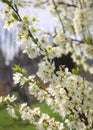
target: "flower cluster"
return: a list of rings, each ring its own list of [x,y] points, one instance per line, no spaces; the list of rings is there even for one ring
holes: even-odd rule
[[[54,73],[55,67],[54,62],[52,65],[49,61],[45,60],[47,61],[41,61],[43,62],[39,63],[39,69],[37,73],[38,77],[42,78],[40,79],[44,81],[44,83],[46,83],[50,81],[51,81],[52,77]]]
[[[56,75],[52,73],[52,76],[55,77],[55,82],[51,81],[50,80],[50,84],[48,88],[45,88],[43,87],[34,80],[32,81],[34,82],[29,81],[28,85],[29,91],[29,93],[34,95],[40,102],[45,101],[51,108],[54,112],[58,112],[62,117],[62,118],[67,125],[70,129],[72,128],[77,129],[77,130],[82,128],[84,129],[88,128],[88,129],[92,128],[93,119],[92,118],[93,112],[92,108],[93,100],[92,95],[93,97],[93,85],[87,81],[83,80],[84,79],[80,77],[72,74],[73,73],[68,72],[68,69],[65,69],[63,73],[62,70],[58,71]],[[50,70],[49,72],[46,73],[50,73]],[[52,68],[51,69],[52,71]]]
[[[31,108],[26,105],[28,104],[23,103],[25,104],[21,104],[20,108],[19,112],[20,110],[21,117],[23,120],[27,120],[31,123],[29,124],[33,124],[37,126],[35,127],[39,130],[45,130],[45,127],[47,127],[47,130],[64,130],[64,126],[63,123],[61,123],[57,121],[56,122],[54,118],[50,118],[48,114],[42,113],[40,110],[40,108],[34,108],[33,110],[29,109]]]
[[[13,79],[15,84],[19,84],[20,86],[28,85],[28,89],[29,93],[35,96],[40,102],[45,101],[50,107],[53,111],[59,113],[62,118],[62,122],[58,122],[53,119],[55,118],[51,118],[46,114],[42,113],[38,107],[33,110],[29,108],[26,103],[20,105],[19,110],[22,120],[28,120],[32,124],[38,126],[37,129],[42,130],[47,128],[47,130],[62,130],[67,129],[74,130],[72,129],[79,130],[92,130],[93,128],[93,84],[89,82],[81,77],[69,72],[68,68],[63,67],[65,66],[60,65],[58,71],[56,71],[54,62],[52,58],[59,57],[63,54],[68,54],[70,51],[73,60],[78,66],[82,65],[85,71],[90,71],[88,72],[93,73],[93,66],[88,63],[88,59],[93,60],[93,46],[92,48],[93,40],[93,22],[92,24],[93,19],[93,15],[92,13],[93,9],[93,5],[92,0],[88,1],[88,0],[79,1],[75,0],[61,0],[63,1],[57,0],[46,0],[34,1],[34,6],[40,6],[44,7],[45,5],[49,6],[52,13],[56,20],[58,26],[55,27],[55,31],[53,35],[47,33],[39,29],[37,25],[37,18],[35,17],[30,18],[29,16],[20,16],[17,4],[12,4],[14,3],[9,4],[9,0],[7,0],[6,4],[8,5],[8,12],[4,14],[7,16],[7,13],[11,18],[11,13],[13,18],[17,23],[18,30],[16,39],[17,43],[21,45],[24,53],[27,53],[30,58],[34,58],[39,56],[43,57],[42,58],[38,66],[38,70],[36,75],[25,75],[21,69],[17,66],[18,70],[13,74]],[[11,107],[11,103],[16,99],[13,97],[10,98],[9,96],[5,98],[0,97],[0,102],[7,102],[7,109],[9,113],[12,117],[17,118],[13,104]],[[47,87],[43,87],[46,82],[48,85]],[[52,42],[48,39],[52,36]],[[40,77],[39,81],[36,77]],[[44,84],[42,86],[41,80]]]
[[[13,26],[15,22],[15,18],[12,16],[15,14],[8,5],[4,10],[4,12],[3,19],[5,23],[4,24],[4,28],[6,29],[10,29],[12,26],[13,28]]]
[[[13,77],[14,82],[15,80],[14,84],[16,84],[20,83],[20,85],[23,85],[27,80],[26,76],[25,78],[23,74],[22,76],[22,73],[16,72],[16,75],[14,72]]]
[[[15,108],[11,105],[8,105],[7,108],[7,110],[10,116],[16,119],[18,119],[18,117],[15,112]]]
[[[1,96],[0,99],[0,104],[5,103],[6,104],[10,103],[10,104],[14,102],[17,98],[18,97],[13,96],[15,95],[11,96],[9,95],[5,97]]]

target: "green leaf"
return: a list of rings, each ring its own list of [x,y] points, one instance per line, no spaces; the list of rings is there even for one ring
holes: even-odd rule
[[[20,67],[20,65],[15,65],[14,68],[11,69],[15,72],[19,72],[23,74],[25,76],[29,75],[28,74],[26,70]]]
[[[33,38],[32,40],[36,45],[38,41],[38,38]]]
[[[92,45],[92,38],[90,37],[88,37],[86,41],[86,44],[90,45],[91,43]]]
[[[12,18],[7,21],[8,25],[11,25],[14,21],[14,19]]]
[[[25,69],[21,69],[23,70],[21,71],[24,76],[27,76],[28,74],[26,70]]]
[[[18,17],[18,15],[14,12],[12,12],[12,15],[14,19],[19,20]]]
[[[15,72],[22,72],[22,69],[21,69],[20,65],[16,65],[11,69]]]
[[[75,68],[73,68],[72,71],[73,74],[78,74],[79,72],[79,68],[77,67]]]
[[[12,0],[0,0],[4,3],[5,3],[10,6],[12,5]]]
[[[81,56],[79,55],[77,55],[76,58],[77,60],[81,60]]]

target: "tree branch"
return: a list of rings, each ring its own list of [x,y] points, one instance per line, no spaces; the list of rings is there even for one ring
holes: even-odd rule
[[[72,7],[77,8],[79,6],[76,5],[63,2],[58,2],[58,4],[62,4],[68,6],[68,7]]]
[[[55,8],[55,10],[57,14],[62,27],[64,34],[65,32],[65,28],[63,22],[57,9],[57,6],[54,0],[52,0],[53,4]]]

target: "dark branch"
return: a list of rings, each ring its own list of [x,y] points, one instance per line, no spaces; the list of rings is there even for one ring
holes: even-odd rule
[[[18,9],[15,3],[13,7],[13,5],[10,5],[10,6],[17,15],[18,16],[18,20],[21,21],[22,21],[22,19],[19,14]]]
[[[76,6],[76,5],[63,2],[58,2],[58,4],[62,4],[68,6],[68,7],[72,7],[77,8],[79,6]]]
[[[74,106],[74,110],[77,111],[80,119],[87,127],[88,125],[88,118],[84,115],[86,114],[82,112],[81,114]]]

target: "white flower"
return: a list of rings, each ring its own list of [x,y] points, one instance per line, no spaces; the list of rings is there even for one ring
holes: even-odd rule
[[[43,83],[48,83],[46,82],[51,81],[52,75],[54,74],[55,66],[53,62],[53,64],[49,64],[51,63],[49,62],[47,60],[42,62],[39,64],[39,69],[37,73],[37,75],[45,82]]]
[[[0,103],[2,103],[3,99],[1,95],[0,98]]]
[[[20,81],[23,76],[21,73],[17,72],[13,74],[14,85],[15,84],[21,83],[20,82]]]
[[[3,101],[7,103],[11,103],[15,101],[15,100],[18,98],[14,96],[16,95],[9,96],[11,95],[6,96],[3,100]]]
[[[27,103],[23,103],[22,105],[21,103],[20,110],[22,110],[27,107]]]
[[[27,79],[25,76],[24,77],[22,73],[17,72],[13,74],[14,85],[15,84],[21,83],[19,84],[22,85],[27,81]]]
[[[17,115],[15,113],[15,109],[10,105],[8,105],[7,108],[7,110],[10,115],[11,116],[16,119],[18,119]]]

